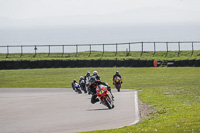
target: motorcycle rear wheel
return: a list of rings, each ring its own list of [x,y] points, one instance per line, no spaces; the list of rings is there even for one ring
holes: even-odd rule
[[[87,91],[85,87],[80,88],[85,92],[83,93],[87,93]]]

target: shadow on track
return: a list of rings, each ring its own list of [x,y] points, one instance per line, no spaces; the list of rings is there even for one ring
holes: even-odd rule
[[[105,109],[90,109],[85,111],[93,111],[106,110],[111,110],[107,108],[103,108]]]

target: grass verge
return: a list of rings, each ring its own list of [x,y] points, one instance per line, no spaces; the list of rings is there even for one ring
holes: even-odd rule
[[[0,61],[3,60],[54,60],[59,59],[63,60],[67,60],[72,59],[72,60],[79,59],[79,60],[84,59],[96,59],[94,60],[101,59],[136,59],[155,60],[177,60],[196,59],[200,59],[200,50],[196,50],[193,54],[192,51],[181,51],[180,53],[177,51],[169,51],[168,53],[165,51],[159,51],[155,53],[152,51],[145,51],[142,53],[138,51],[131,51],[130,54],[125,51],[118,51],[117,54],[114,52],[105,52],[103,55],[102,52],[92,51],[91,55],[90,52],[79,52],[76,56],[76,53],[65,53],[64,55],[61,53],[51,53],[49,56],[48,53],[38,53],[37,52],[36,57],[34,53],[25,53],[22,55],[18,53],[17,54],[13,53],[8,55],[8,57],[7,58],[7,54],[0,54]]]
[[[161,132],[200,132],[200,68],[190,67],[178,68],[125,68],[121,68],[70,68],[48,69],[36,69],[14,70],[0,70],[0,87],[3,88],[9,87],[16,88],[43,88],[41,87],[49,88],[53,88],[60,87],[64,88],[71,87],[71,83],[73,79],[78,79],[81,75],[85,75],[87,71],[93,72],[91,71],[97,70],[103,81],[108,82],[113,89],[112,80],[112,75],[118,70],[122,76],[124,81],[123,88],[134,89],[140,90],[139,94],[139,98],[142,102],[147,103],[150,107],[152,111],[149,115],[144,117],[141,122],[135,125],[125,127],[118,129],[99,131],[95,132]]]

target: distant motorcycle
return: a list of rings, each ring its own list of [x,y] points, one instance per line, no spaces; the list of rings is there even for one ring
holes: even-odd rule
[[[83,93],[82,92],[79,84],[77,83],[75,83],[74,86],[75,91],[79,94]]]
[[[80,86],[82,91],[83,89],[84,93],[87,93],[85,80],[84,79],[80,81]]]
[[[114,79],[114,85],[118,92],[120,92],[120,90],[122,82],[120,77],[116,76]]]
[[[108,91],[106,86],[100,85],[96,88],[96,93],[98,98],[99,98],[101,103],[110,109],[114,108],[114,102],[112,94]]]

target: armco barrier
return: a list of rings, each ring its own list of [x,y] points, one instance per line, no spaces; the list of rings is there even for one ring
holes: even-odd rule
[[[38,68],[46,68],[47,67],[46,63],[48,62],[45,60],[38,60],[37,62]]]
[[[54,60],[54,63],[53,68],[58,68],[62,67],[62,65],[61,60]]]
[[[26,69],[29,68],[30,68],[30,61],[21,61],[21,64],[22,68]]]
[[[116,61],[114,60],[109,60],[108,63],[108,67],[115,67],[116,65]]]
[[[85,64],[84,66],[87,67],[92,67],[93,65],[93,60],[84,60]]]
[[[124,60],[124,67],[131,67],[132,65],[132,60]]]
[[[92,67],[101,67],[101,60],[92,60]]]
[[[77,67],[85,67],[85,61],[83,60],[77,60]]]
[[[174,64],[174,60],[172,61],[167,61],[167,67],[174,67],[175,63]]]
[[[13,69],[13,61],[5,61],[5,69]]]
[[[47,68],[52,68],[54,65],[54,60],[47,60],[46,63]]]
[[[108,67],[109,65],[109,60],[101,60],[101,67]]]
[[[122,60],[115,60],[116,67],[123,67],[124,65],[124,61]]]
[[[178,61],[174,61],[174,66],[176,67],[180,67],[181,65],[181,61],[179,59]]]
[[[146,67],[147,66],[146,61],[147,60],[140,60],[139,63],[139,67]]]
[[[18,69],[22,68],[21,63],[21,61],[14,61],[13,64],[13,69]]]
[[[192,67],[193,66],[195,65],[195,60],[188,60],[188,66]]]
[[[146,67],[154,67],[154,63],[153,65],[154,61],[152,60],[147,60],[146,63]]]
[[[139,64],[140,60],[132,60],[131,63],[131,67],[139,67]]]
[[[29,68],[39,68],[37,64],[38,64],[38,61],[30,61],[29,64],[30,65]],[[22,60],[22,62],[23,62],[23,61]]]
[[[78,60],[71,60],[70,65],[70,67],[79,67],[77,66],[78,62],[77,64]]]
[[[29,61],[0,61],[0,69],[18,69],[37,68],[61,68],[72,67],[70,68],[79,67],[121,67],[153,67],[154,65],[154,61],[152,60],[135,60],[129,59],[131,60],[47,60]],[[169,61],[167,62],[167,66],[172,67],[177,67],[190,66],[200,67],[200,60],[179,60],[177,61]],[[161,61],[157,61],[157,63],[161,63]],[[160,66],[160,64],[157,65]]]
[[[0,69],[5,69],[5,65],[6,61],[0,61]]]
[[[195,67],[200,67],[200,60],[195,60]]]
[[[188,61],[189,60],[181,60],[181,65],[179,66],[187,67],[185,66],[189,66]]]
[[[70,61],[68,60],[63,60],[61,63],[63,68],[64,67],[65,69],[65,67],[69,67],[70,65]]]

